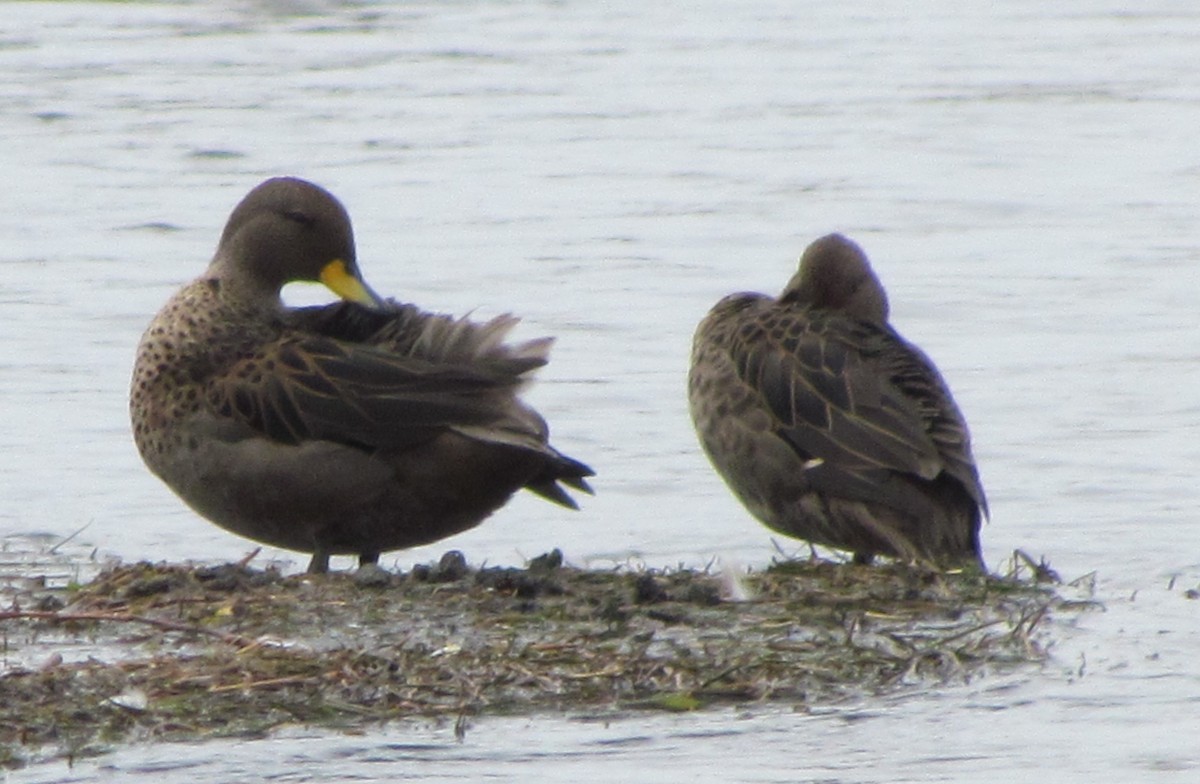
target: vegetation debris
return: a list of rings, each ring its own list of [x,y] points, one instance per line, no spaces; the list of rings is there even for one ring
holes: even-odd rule
[[[404,573],[289,575],[239,564],[200,567],[142,563],[109,568],[89,583],[26,596],[0,615],[5,667],[0,675],[0,764],[18,767],[33,756],[95,754],[120,741],[258,735],[290,722],[340,728],[421,716],[452,722],[464,732],[468,717],[484,714],[557,711],[694,710],[713,704],[787,700],[795,705],[828,704],[902,688],[925,688],[1045,660],[1048,615],[1068,605],[1052,587],[1050,567],[1015,556],[1012,574],[1002,577],[974,573],[936,574],[901,564],[866,566],[815,560],[782,561],[763,571],[723,575],[706,570],[582,569],[567,566],[557,549],[520,568],[472,568],[458,551]]]

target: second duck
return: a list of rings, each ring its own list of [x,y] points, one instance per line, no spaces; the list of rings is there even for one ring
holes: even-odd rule
[[[781,533],[854,553],[856,561],[868,562],[877,554],[944,568],[982,563],[979,532],[986,502],[971,450],[967,426],[942,377],[928,357],[889,326],[887,297],[860,246],[835,233],[816,240],[804,251],[799,268],[778,298],[752,293],[731,294],[715,306],[696,330],[688,388],[690,408],[704,450],[734,493],[759,520]]]

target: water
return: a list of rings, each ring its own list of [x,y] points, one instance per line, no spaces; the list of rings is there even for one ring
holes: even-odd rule
[[[127,431],[126,393],[133,348],[147,321],[174,288],[203,269],[231,206],[264,176],[306,175],[335,191],[354,215],[362,268],[375,289],[442,311],[521,314],[523,336],[557,335],[554,357],[529,397],[552,423],[556,445],[596,467],[598,495],[573,516],[531,497],[516,500],[482,527],[440,544],[384,558],[401,569],[458,546],[475,562],[512,563],[559,545],[574,564],[768,563],[772,539],[731,499],[697,450],[682,392],[691,329],[711,304],[730,290],[779,290],[809,239],[839,229],[864,244],[892,298],[894,325],[937,360],[971,423],[994,518],[983,533],[990,564],[1020,546],[1072,578],[1095,570],[1106,610],[1057,627],[1055,657],[1040,671],[806,714],[772,706],[597,723],[551,717],[479,720],[460,745],[449,728],[407,723],[354,736],[298,732],[263,741],[133,746],[96,761],[46,763],[16,775],[19,780],[313,781],[438,778],[648,780],[712,770],[739,781],[990,781],[1030,772],[1061,781],[1194,779],[1200,763],[1195,717],[1200,694],[1200,606],[1182,593],[1200,583],[1195,467],[1200,463],[1200,356],[1195,339],[1200,103],[1200,12],[1183,2],[994,3],[934,2],[901,8],[874,3],[510,3],[468,3],[142,3],[7,3],[0,35],[0,168],[3,172],[0,391],[7,423],[0,437],[0,535],[79,535],[101,555],[174,561],[238,559],[251,545],[200,521],[142,468]],[[304,557],[273,550],[262,555],[302,567]]]

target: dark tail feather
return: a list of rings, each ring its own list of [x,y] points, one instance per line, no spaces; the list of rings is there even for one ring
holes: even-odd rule
[[[584,477],[594,476],[594,472],[589,466],[557,452],[555,459],[548,461],[543,471],[524,486],[536,494],[559,505],[575,510],[579,508],[577,502],[560,486],[559,482],[574,489],[594,496],[594,492]]]

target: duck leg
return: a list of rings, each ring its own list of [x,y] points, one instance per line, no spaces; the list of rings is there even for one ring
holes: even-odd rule
[[[319,546],[315,549],[306,571],[310,574],[324,574],[328,572],[329,566],[330,553],[328,549]]]

